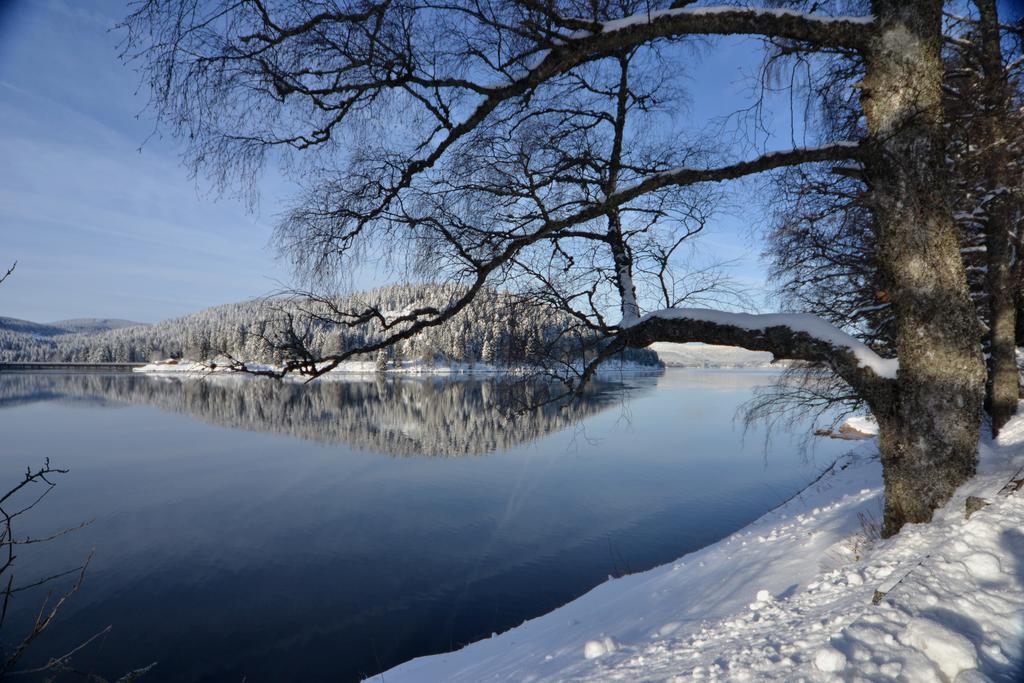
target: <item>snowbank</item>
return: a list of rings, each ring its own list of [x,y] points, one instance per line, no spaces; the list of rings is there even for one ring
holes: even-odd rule
[[[574,680],[591,681],[788,680],[1014,681],[1024,679],[1021,648],[1024,630],[1024,492],[999,494],[1009,480],[1019,478],[1024,464],[1024,417],[1007,424],[998,442],[982,444],[978,476],[962,488],[930,525],[908,525],[895,539],[877,540],[881,506],[881,473],[874,442],[863,443],[799,495],[742,530],[709,547],[651,571],[609,581],[558,610],[456,652],[417,659],[383,673],[379,681],[510,681]],[[965,499],[978,495],[991,503],[965,519]]]

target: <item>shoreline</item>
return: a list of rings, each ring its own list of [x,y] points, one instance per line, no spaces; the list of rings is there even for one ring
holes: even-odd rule
[[[432,365],[418,362],[409,362],[401,367],[389,367],[382,370],[377,368],[375,363],[367,361],[347,361],[314,380],[328,380],[356,376],[425,376],[429,377],[526,376],[543,373],[545,369],[532,366],[501,366],[478,363],[457,363]],[[133,368],[133,372],[146,375],[161,376],[186,376],[200,378],[215,376],[248,376],[246,372],[222,366],[192,361],[185,361],[176,364],[152,363]],[[666,365],[648,366],[630,362],[622,363],[610,362],[598,369],[597,377],[606,377],[612,374],[635,375],[659,375],[665,373]],[[279,371],[278,367],[255,363],[245,363],[250,371],[270,370]],[[285,378],[304,382],[309,379],[299,374],[292,374]]]
[[[866,677],[917,681],[944,680],[1016,680],[1024,653],[1024,589],[1011,569],[1024,555],[1024,540],[1010,545],[1024,521],[1024,494],[1002,493],[1024,466],[1024,416],[1016,416],[997,441],[982,440],[978,474],[959,489],[929,524],[907,525],[896,537],[880,539],[876,530],[882,495],[881,467],[874,438],[858,444],[793,497],[727,537],[651,570],[612,579],[554,610],[455,651],[416,658],[367,679],[394,681],[617,680],[788,680],[833,681],[858,672]],[[989,505],[966,516],[965,503],[979,496]],[[980,624],[976,630],[963,630],[964,619]],[[949,617],[933,606],[948,605]]]

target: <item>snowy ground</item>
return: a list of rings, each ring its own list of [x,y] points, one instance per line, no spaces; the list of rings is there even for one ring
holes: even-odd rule
[[[877,540],[881,506],[881,474],[874,441],[864,442],[797,497],[722,541],[652,571],[611,580],[556,611],[453,653],[416,659],[373,678],[392,683],[404,681],[671,681],[714,680],[975,682],[1024,680],[1021,649],[1024,642],[1024,491],[1000,495],[1008,481],[1024,476],[1024,418],[1016,417],[996,442],[983,442],[978,476],[963,487],[931,524],[906,526],[895,539]],[[965,520],[965,499],[977,495],[992,503]],[[874,605],[876,590],[886,594]]]

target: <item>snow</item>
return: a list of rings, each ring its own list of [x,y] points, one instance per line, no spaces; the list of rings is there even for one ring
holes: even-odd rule
[[[655,22],[666,17],[691,15],[696,16],[703,16],[738,12],[758,16],[791,17],[824,24],[839,22],[863,24],[871,24],[874,20],[874,16],[840,16],[832,17],[780,8],[749,8],[725,5],[704,7],[671,9],[639,13],[619,19],[601,23],[601,34],[627,29],[633,26]],[[581,31],[571,37],[577,39],[593,35],[590,31]]]
[[[927,525],[907,525],[895,538],[879,540],[877,530],[882,496],[881,473],[875,441],[863,441],[796,497],[725,539],[671,563],[642,573],[611,580],[553,612],[455,652],[415,659],[371,679],[389,681],[676,681],[709,680],[972,682],[1022,680],[1024,633],[1024,492],[1000,493],[1008,481],[1024,476],[1024,417],[1014,417],[997,440],[982,442],[978,472]],[[990,504],[965,519],[965,497],[983,496]]]
[[[931,619],[923,617],[916,617],[907,624],[904,630],[898,637],[899,642],[904,645],[921,651],[940,672],[949,680],[953,680],[962,672],[976,669],[977,657],[978,653],[974,645],[965,637]]]
[[[848,348],[860,366],[869,368],[879,377],[895,379],[898,369],[898,360],[882,358],[865,344],[827,321],[814,315],[799,313],[751,314],[692,308],[673,308],[648,313],[635,322],[625,321],[624,327],[630,327],[654,318],[673,320],[685,319],[741,328],[752,331],[764,330],[771,327],[787,327],[796,332],[803,332],[814,338],[838,348]]]
[[[977,552],[963,559],[963,563],[968,572],[977,579],[982,580],[990,581],[998,579],[1003,572],[1001,564],[999,560],[995,555],[985,552]]]
[[[854,431],[873,436],[877,435],[879,429],[877,421],[871,415],[857,415],[846,418],[843,424]]]
[[[154,362],[138,367],[133,368],[133,372],[145,374],[184,376],[204,376],[213,374],[220,375],[236,373],[230,366],[230,361],[226,360],[206,362],[185,360],[174,362],[162,361]],[[265,370],[273,370],[273,366],[255,363],[248,363],[247,367],[252,371]]]
[[[820,671],[827,673],[837,673],[843,671],[847,664],[847,660],[844,654],[830,646],[826,646],[817,651],[814,658],[814,667]]]
[[[774,356],[770,352],[752,351],[738,347],[695,343],[687,343],[657,342],[647,347],[656,352],[659,358],[666,366],[675,367],[719,368],[762,368],[779,367],[774,361]]]
[[[584,647],[584,658],[589,660],[598,658],[608,654],[614,653],[617,649],[617,643],[611,637],[605,637],[600,640],[592,640],[587,642]]]
[[[384,372],[388,374],[448,376],[525,375],[539,371],[536,366],[522,365],[513,366],[481,363],[466,363],[450,362],[433,364],[417,360],[403,362],[400,367],[389,366]],[[176,376],[205,377],[213,375],[240,374],[230,367],[230,361],[213,359],[212,363],[184,360],[174,363],[163,361],[150,363],[132,370],[137,373],[161,376]],[[661,374],[663,367],[613,359],[602,364],[595,373],[598,378],[610,378],[619,375]],[[354,375],[373,375],[379,372],[374,361],[349,361],[343,362],[319,378],[324,380],[339,379]],[[280,371],[279,367],[245,361],[246,368],[251,371]],[[294,374],[288,378],[305,382],[305,376]]]

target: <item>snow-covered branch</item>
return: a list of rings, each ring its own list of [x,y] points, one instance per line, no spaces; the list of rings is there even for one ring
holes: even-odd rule
[[[652,322],[673,321],[689,321],[719,328],[719,334],[729,334],[744,342],[736,345],[755,350],[771,351],[778,358],[815,361],[828,360],[828,355],[848,353],[855,359],[857,367],[868,369],[880,378],[895,379],[898,369],[898,360],[882,358],[862,342],[829,322],[815,315],[801,313],[752,314],[693,308],[676,308],[652,312],[635,321],[624,323],[624,329],[640,327]],[[772,335],[768,331],[782,328],[786,333],[786,340]],[[761,344],[766,348],[749,348],[748,343]],[[693,334],[694,330],[685,330],[683,334]],[[686,341],[709,341],[701,338]],[[807,340],[795,339],[805,335]],[[831,351],[824,349],[821,345],[829,347]],[[726,328],[736,328],[736,332]]]
[[[602,360],[627,347],[645,347],[655,342],[699,342],[742,347],[750,350],[771,352],[777,359],[799,360],[825,365],[857,391],[878,415],[891,407],[896,376],[899,368],[898,359],[884,359],[863,343],[825,320],[810,314],[781,313],[777,314],[748,314],[696,308],[673,308],[649,313],[634,321],[624,321],[602,353],[582,374],[583,383],[591,377]]]
[[[591,37],[595,35],[618,36],[634,32],[646,32],[653,33],[646,40],[656,37],[668,37],[684,35],[701,35],[750,34],[804,41],[811,41],[820,46],[862,48],[866,41],[866,28],[874,22],[874,16],[848,16],[832,17],[778,8],[750,8],[725,5],[721,6],[670,9],[640,13],[619,19],[599,23],[590,31],[581,31],[572,37],[579,39]]]

